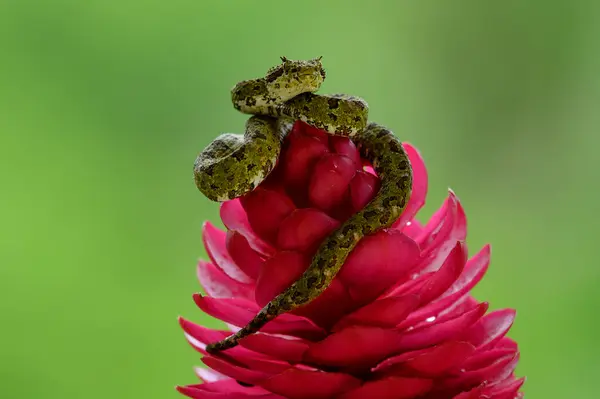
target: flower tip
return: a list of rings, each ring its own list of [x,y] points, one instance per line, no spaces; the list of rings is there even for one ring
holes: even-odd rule
[[[483,313],[485,313],[489,308],[489,302],[481,302],[479,305],[480,308]]]
[[[517,314],[517,310],[513,308],[507,308],[509,309],[505,309],[507,315],[511,322],[511,327],[514,322],[516,318]]]
[[[492,249],[491,244],[487,243],[489,244],[484,245],[484,246],[481,250],[481,252],[485,254],[488,258],[491,254]]]
[[[458,239],[455,244],[454,249],[459,250],[464,252],[465,257],[465,261],[466,261],[467,253],[467,245],[466,240],[462,239],[464,240]]]
[[[203,297],[201,293],[194,293],[192,296],[193,300],[197,306],[200,306]]]
[[[507,331],[511,327],[515,320],[516,316],[516,310],[512,308],[506,308],[497,310],[490,314],[490,318],[493,314],[493,319],[506,325]]]
[[[456,194],[452,188],[448,187],[448,193],[449,197],[453,199],[454,202],[459,202],[459,200]]]
[[[190,388],[183,386],[174,386],[175,390],[184,395],[188,396],[187,393],[188,393],[192,390]]]
[[[217,229],[214,224],[207,220],[208,221],[203,222],[202,225],[202,234],[203,238],[206,234],[210,233],[212,233]]]
[[[193,367],[194,372],[200,379],[204,381],[205,379],[200,375],[205,374],[205,373],[208,369],[197,366],[195,367]]]

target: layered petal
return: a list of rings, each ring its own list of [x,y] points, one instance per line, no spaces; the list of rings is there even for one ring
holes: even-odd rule
[[[338,276],[348,288],[351,296],[355,302],[362,305],[376,298],[392,285],[407,278],[409,274],[419,262],[420,256],[418,245],[412,240],[397,230],[392,229],[378,232],[361,240],[354,250],[350,253],[344,266]]]
[[[352,375],[336,372],[323,372],[319,370],[315,370],[295,368],[290,368],[284,372],[270,378],[261,383],[261,386],[272,392],[282,395],[287,398],[294,399],[304,399],[308,398],[321,399],[326,399],[338,396],[360,385],[361,381]]]
[[[253,230],[262,238],[272,243],[276,242],[279,229],[280,223],[293,212],[296,208],[294,204],[290,198],[282,192],[271,189],[265,189],[261,185],[240,200],[248,216],[248,220]]]
[[[426,168],[423,160],[417,149],[408,143],[403,143],[403,146],[408,156],[411,165],[413,176],[413,181],[411,195],[408,203],[404,211],[398,220],[394,223],[393,227],[397,229],[402,230],[408,222],[412,220],[425,203],[428,187],[428,177]]]
[[[274,253],[274,248],[257,235],[250,225],[247,215],[241,204],[240,198],[221,203],[220,212],[220,216],[223,223],[229,231],[233,231],[237,232],[246,238],[251,248],[258,252],[260,254],[267,256]]]
[[[390,376],[379,380],[371,381],[365,383],[361,387],[346,393],[339,399],[357,399],[370,398],[393,399],[406,399],[419,397],[428,392],[433,387],[433,381],[428,379],[420,378],[407,378]]]
[[[209,296],[217,298],[225,298],[238,297],[248,299],[252,298],[254,289],[253,285],[249,284],[244,284],[229,277],[220,269],[215,266],[211,263],[200,260],[197,269],[197,276],[202,287]]]
[[[334,207],[340,206],[347,197],[348,186],[357,172],[355,164],[352,159],[343,155],[335,154],[330,154],[321,158],[316,164],[309,183],[309,198],[312,205],[321,210],[335,212]]]

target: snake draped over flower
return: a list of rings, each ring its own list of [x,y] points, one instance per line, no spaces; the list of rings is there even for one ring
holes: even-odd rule
[[[506,335],[515,319],[514,309],[488,310],[488,304],[477,300],[469,294],[487,271],[491,256],[489,245],[470,257],[465,242],[467,230],[465,212],[457,196],[451,191],[439,210],[424,225],[415,218],[427,196],[428,178],[423,158],[411,144],[399,141],[389,129],[368,120],[368,105],[360,98],[342,94],[322,95],[317,92],[326,77],[320,58],[296,61],[285,58],[262,77],[237,83],[230,93],[234,109],[249,115],[244,134],[221,134],[200,153],[193,167],[196,187],[211,200],[220,202],[220,217],[227,230],[222,231],[206,221],[201,235],[209,260],[198,261],[197,276],[206,294],[194,293],[194,301],[202,312],[227,324],[227,329],[211,329],[180,317],[179,321],[189,343],[201,354],[206,367],[195,369],[202,383],[176,387],[179,392],[193,399],[521,399],[524,379],[514,376],[520,353],[517,343]]]
[[[269,321],[281,314],[307,304],[319,296],[330,284],[341,268],[350,253],[362,238],[392,225],[400,216],[411,194],[412,172],[409,159],[401,143],[391,131],[375,123],[367,123],[368,105],[362,98],[345,95],[315,95],[326,76],[320,58],[304,61],[292,61],[282,56],[282,64],[270,69],[265,77],[240,82],[232,90],[232,103],[238,111],[255,115],[248,119],[245,135],[225,134],[218,137],[197,157],[194,167],[196,186],[211,200],[224,201],[243,196],[254,189],[270,174],[277,162],[283,139],[290,126],[290,121],[299,120],[330,134],[349,137],[356,145],[363,157],[370,161],[381,180],[381,187],[376,197],[327,237],[316,252],[309,267],[298,280],[268,303],[246,326],[231,336],[208,347],[209,353],[237,346],[239,339],[258,331]]]

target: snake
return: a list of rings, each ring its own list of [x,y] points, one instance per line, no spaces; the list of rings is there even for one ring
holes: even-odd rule
[[[281,56],[281,63],[269,69],[264,77],[238,82],[230,92],[234,108],[242,113],[251,115],[247,121],[244,134],[223,133],[212,141],[197,157],[194,163],[194,178],[197,188],[210,200],[221,202],[244,196],[258,186],[275,167],[285,138],[292,123],[298,120],[333,135],[345,136],[352,140],[362,157],[370,162],[381,182],[380,189],[369,203],[351,216],[321,242],[308,267],[299,278],[269,302],[241,329],[220,341],[206,345],[207,353],[212,354],[235,347],[245,337],[260,331],[263,326],[278,316],[310,303],[324,292],[341,269],[348,256],[364,237],[392,226],[406,207],[412,188],[412,167],[401,142],[391,130],[374,122],[368,122],[368,105],[364,99],[344,94],[324,95],[316,94],[326,76],[320,57],[307,60],[292,60]]]

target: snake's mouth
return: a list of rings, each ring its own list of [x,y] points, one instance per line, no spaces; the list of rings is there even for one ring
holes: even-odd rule
[[[313,92],[317,90],[321,85],[324,79],[324,70],[323,73],[314,70],[310,70],[305,72],[298,75],[298,80],[306,82],[307,91]]]

